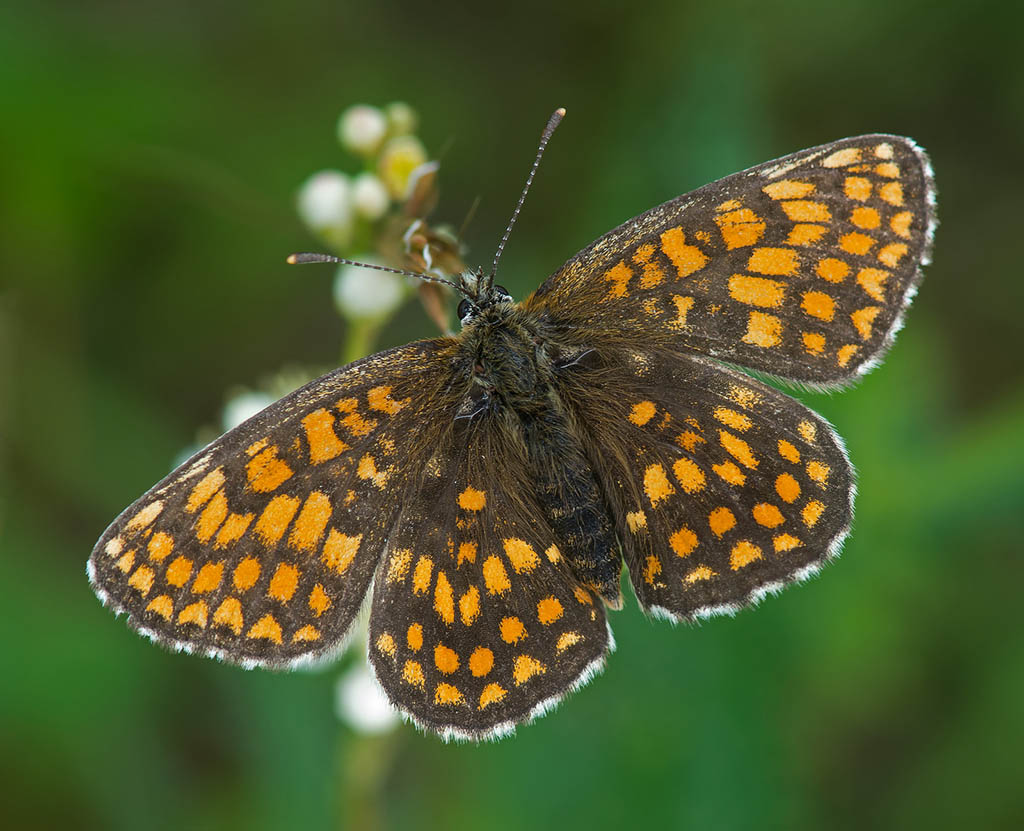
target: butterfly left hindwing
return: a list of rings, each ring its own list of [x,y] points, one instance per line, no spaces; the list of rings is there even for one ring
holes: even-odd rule
[[[533,486],[524,455],[514,436],[503,429],[500,418],[463,420],[428,460],[420,491],[407,500],[392,534],[374,588],[370,622],[370,658],[387,695],[419,724],[447,736],[475,738],[500,735],[547,708],[598,670],[612,642],[600,597],[578,584],[532,492]]]

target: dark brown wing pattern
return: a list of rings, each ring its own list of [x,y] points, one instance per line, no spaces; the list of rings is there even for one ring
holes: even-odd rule
[[[843,384],[877,363],[890,343],[920,278],[920,266],[927,263],[935,222],[932,174],[925,154],[908,138],[869,134],[813,148],[734,174],[655,208],[620,226],[576,255],[524,302],[525,308],[620,343],[655,343],[674,349],[683,348],[794,381],[823,386]]]
[[[93,586],[105,604],[127,615],[130,626],[172,648],[207,653],[241,665],[285,666],[331,653],[339,646],[366,594],[392,525],[397,519],[410,473],[404,462],[436,417],[437,400],[449,375],[448,356],[453,340],[425,341],[384,352],[326,375],[278,402],[212,443],[127,508],[101,536],[87,566]]]

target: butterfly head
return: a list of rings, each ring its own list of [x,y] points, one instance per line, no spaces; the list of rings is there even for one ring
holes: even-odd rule
[[[460,302],[457,308],[457,315],[463,327],[465,327],[490,309],[503,304],[511,304],[513,300],[509,292],[503,286],[494,284],[479,267],[477,270],[464,272],[460,277],[460,286],[465,296]]]

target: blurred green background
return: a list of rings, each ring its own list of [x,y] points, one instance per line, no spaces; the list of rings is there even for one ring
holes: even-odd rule
[[[900,0],[713,2],[451,4],[326,2],[5,3],[0,11],[0,512],[2,669],[0,683],[0,802],[9,828],[604,828],[1024,828],[1024,641],[1019,620],[1024,569],[1024,387],[1021,376],[1024,95],[1019,3]],[[467,234],[470,262],[488,262],[524,178],[542,123],[556,105],[569,109],[504,257],[501,282],[521,298],[582,245],[636,213],[729,172],[824,141],[871,130],[911,135],[932,153],[941,214],[933,264],[887,363],[843,395],[802,395],[844,435],[861,478],[856,527],[842,557],[817,579],[736,617],[683,628],[646,620],[632,601],[611,619],[619,645],[602,676],[517,737],[485,746],[445,745],[406,726],[380,737],[357,733],[335,715],[334,687],[345,662],[316,673],[269,675],[164,652],[133,634],[94,599],[83,570],[94,540],[123,507],[165,474],[202,425],[216,424],[227,393],[291,366],[332,367],[346,333],[329,300],[330,268],[287,269],[284,254],[316,245],[294,215],[295,189],[312,171],[345,163],[333,127],[344,106],[401,99],[419,109],[426,146],[443,152],[439,217],[458,224],[477,195],[483,200]],[[382,347],[433,334],[433,326],[411,302],[381,336]]]

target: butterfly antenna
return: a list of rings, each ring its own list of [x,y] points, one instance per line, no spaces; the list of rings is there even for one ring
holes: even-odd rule
[[[459,285],[451,281],[427,274],[341,258],[332,255],[317,253],[296,253],[289,256],[286,261],[290,264],[321,263],[333,263],[350,265],[383,271],[416,278],[429,282],[444,284],[452,288],[468,298],[472,299],[471,295]]]
[[[536,156],[527,178],[526,183],[507,227],[496,251],[488,281],[488,289],[492,285],[497,272],[498,263],[531,185],[546,147],[553,133],[566,113],[565,108],[559,108],[550,117],[543,131]]]

